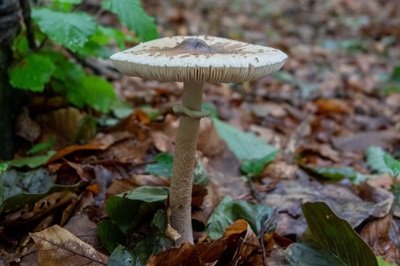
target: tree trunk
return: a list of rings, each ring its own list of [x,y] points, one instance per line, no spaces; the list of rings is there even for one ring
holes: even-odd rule
[[[12,61],[12,53],[11,44],[20,28],[20,8],[18,0],[2,0],[0,3],[0,160],[4,160],[11,159],[13,156],[14,143],[13,138],[13,121],[15,117],[17,102],[18,102],[14,92],[9,83],[8,73],[8,69]]]

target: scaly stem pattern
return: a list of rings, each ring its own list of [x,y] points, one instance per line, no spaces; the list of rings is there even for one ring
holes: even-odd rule
[[[193,173],[196,162],[196,150],[199,127],[200,122],[200,118],[195,118],[188,115],[182,114],[180,118],[180,122],[175,144],[174,160],[171,183],[170,194],[171,222],[172,227],[182,236],[177,242],[177,244],[187,241],[193,244],[193,238],[191,218],[191,205],[193,177]],[[192,111],[201,111],[203,89],[204,83],[192,83],[186,82],[184,85],[184,91],[182,101],[182,106]]]

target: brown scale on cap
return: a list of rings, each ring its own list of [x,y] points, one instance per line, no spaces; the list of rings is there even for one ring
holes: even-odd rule
[[[216,53],[220,52],[216,49],[210,46],[204,41],[200,39],[196,38],[187,38],[180,43],[176,46],[172,48],[166,49],[163,51],[171,52],[175,52],[176,54],[180,54],[183,52],[191,53],[196,54],[203,54]]]

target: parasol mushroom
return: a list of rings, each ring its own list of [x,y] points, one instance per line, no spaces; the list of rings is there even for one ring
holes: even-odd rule
[[[205,36],[177,36],[167,37],[142,43],[134,47],[110,56],[115,66],[120,72],[125,74],[151,80],[184,82],[184,90],[181,105],[176,105],[173,109],[175,113],[180,115],[180,123],[175,143],[174,159],[170,191],[171,225],[181,236],[178,243],[185,241],[193,243],[191,215],[192,176],[196,161],[195,156],[199,124],[201,118],[208,116],[207,112],[201,109],[204,82],[215,83],[238,82],[253,80],[274,72],[282,67],[287,56],[279,50],[267,47],[217,37]]]

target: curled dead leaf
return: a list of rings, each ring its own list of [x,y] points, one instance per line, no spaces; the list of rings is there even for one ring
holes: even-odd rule
[[[161,131],[152,131],[151,134],[153,141],[154,146],[161,152],[167,152],[172,153],[174,147],[172,139],[163,132]]]
[[[66,191],[61,192],[55,192],[37,201],[32,207],[26,206],[18,211],[13,213],[7,214],[2,224],[9,225],[14,225],[22,223],[26,223],[32,221],[41,217],[58,208],[67,204],[71,204],[72,205],[76,203],[78,199],[76,194],[72,192]]]
[[[83,265],[107,265],[108,259],[106,256],[96,250],[91,246],[78,238],[67,230],[57,225],[55,225],[42,231],[30,235],[34,240],[38,253],[38,261],[40,266],[52,266],[56,265],[60,266]]]
[[[251,229],[248,223],[244,220],[238,220],[227,229],[226,229],[224,237],[215,241],[208,243],[199,243],[195,245],[187,243],[182,244],[180,247],[170,249],[150,257],[147,263],[147,266],[154,266],[163,265],[167,266],[184,265],[198,266],[221,265],[243,265],[247,262],[252,261],[262,262],[261,254],[260,249],[260,245],[257,237]],[[260,265],[258,264],[248,264],[251,265]]]
[[[370,222],[362,229],[360,234],[363,238],[373,249],[376,252],[381,256],[382,256],[388,261],[396,261],[398,264],[400,261],[400,248],[396,246],[395,242],[398,242],[398,233],[394,227],[393,218],[390,214],[382,218],[374,220]],[[391,239],[392,236],[395,239]]]
[[[49,161],[49,163],[53,162],[72,153],[79,151],[92,151],[105,150],[109,148],[113,143],[132,137],[129,133],[125,132],[116,132],[112,134],[98,134],[90,143],[81,145],[72,145],[64,148],[58,151]]]

